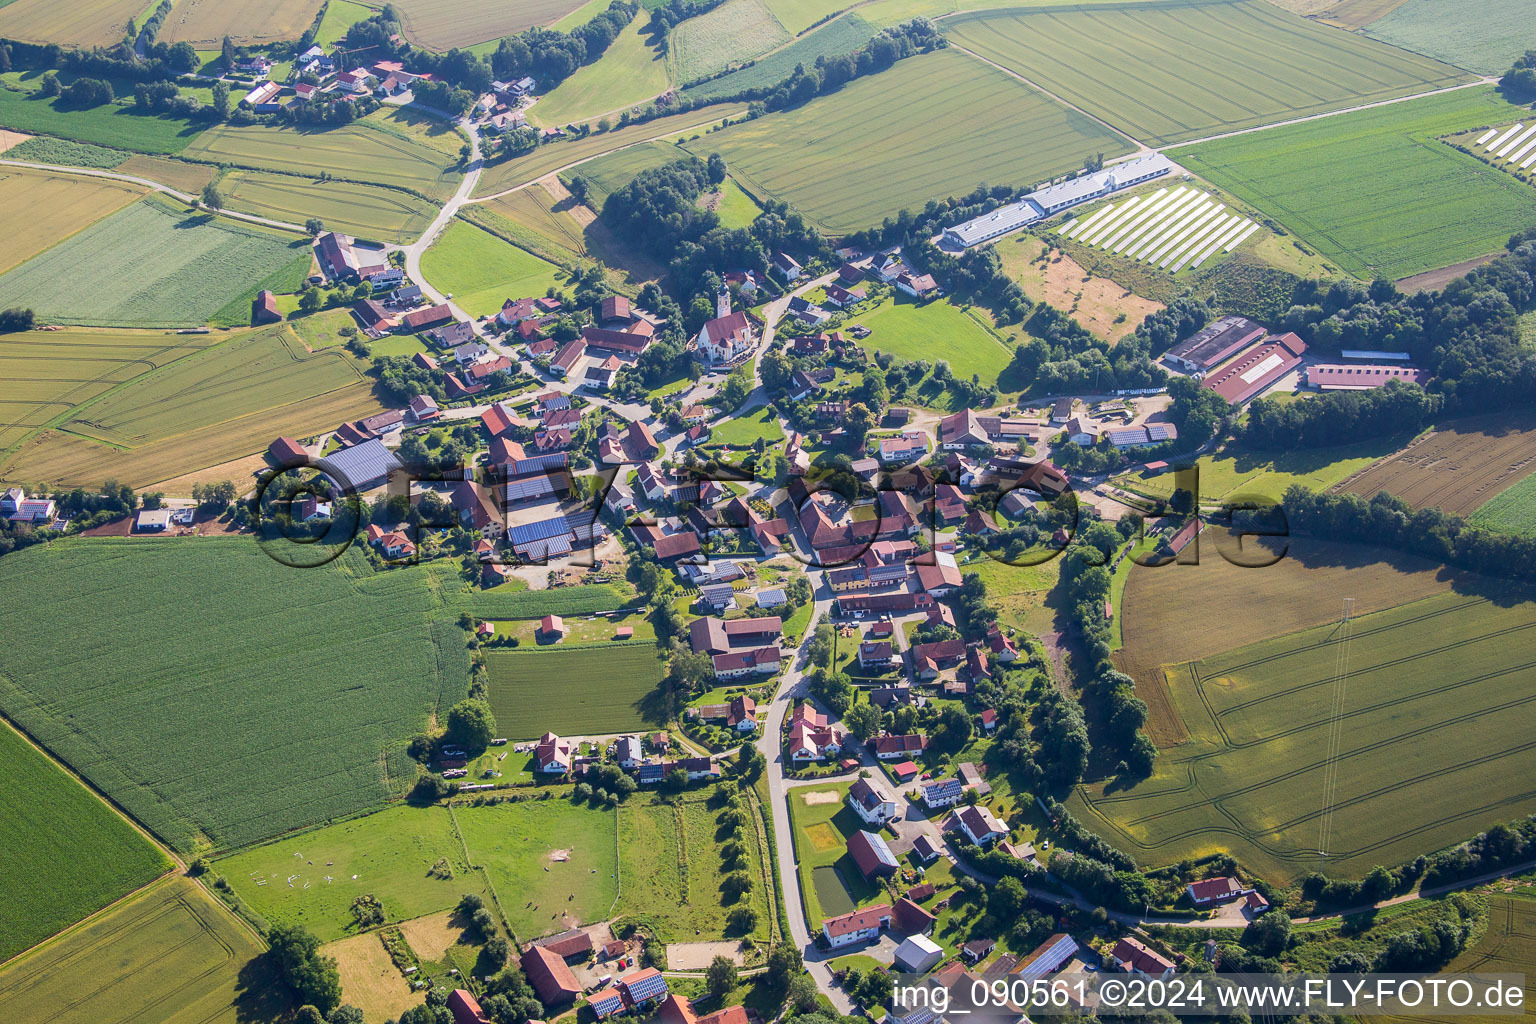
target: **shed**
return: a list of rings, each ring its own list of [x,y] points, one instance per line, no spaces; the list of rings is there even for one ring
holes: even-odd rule
[[[895,953],[893,966],[910,973],[923,973],[943,959],[943,949],[928,937],[919,934],[910,936],[904,940]]]

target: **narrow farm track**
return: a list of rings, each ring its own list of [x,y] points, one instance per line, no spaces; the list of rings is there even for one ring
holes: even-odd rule
[[[151,179],[98,169],[68,167],[0,158],[0,164],[53,172],[116,180],[140,185],[162,194],[168,195],[186,204],[196,206],[199,202],[199,198]],[[260,225],[307,234],[303,225],[227,210],[218,210],[219,215]]]

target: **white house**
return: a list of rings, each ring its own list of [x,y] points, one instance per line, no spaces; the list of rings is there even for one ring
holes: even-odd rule
[[[846,799],[855,812],[868,824],[878,827],[883,826],[894,818],[897,809],[894,801],[877,791],[866,779],[860,778],[851,787]]]
[[[1008,834],[1006,827],[985,807],[978,805],[964,808],[956,816],[960,828],[977,846],[986,846]]]
[[[636,768],[643,762],[644,758],[642,744],[640,738],[635,736],[623,736],[615,744],[616,760],[620,767],[629,770]]]
[[[949,778],[932,782],[921,787],[922,802],[930,809],[940,809],[958,804],[963,797],[964,785],[959,778]]]
[[[891,922],[891,907],[887,904],[880,904],[836,917],[826,919],[823,924],[824,935],[830,947],[837,949],[877,939],[882,927],[888,927]]]

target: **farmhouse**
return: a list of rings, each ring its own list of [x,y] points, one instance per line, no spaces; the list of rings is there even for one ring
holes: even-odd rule
[[[956,451],[971,447],[989,445],[993,441],[975,412],[966,409],[946,417],[940,421],[938,433],[940,448],[949,451]]]
[[[769,675],[779,670],[781,658],[778,646],[768,646],[751,650],[733,651],[712,655],[712,661],[715,678],[723,680],[729,680],[751,675]]]
[[[870,880],[895,874],[899,867],[897,860],[883,838],[877,834],[861,830],[853,833],[846,842],[847,851],[865,878]]]
[[[776,271],[789,283],[804,275],[803,267],[792,257],[783,251],[777,251],[772,258],[772,268]]]
[[[552,732],[547,732],[540,739],[535,749],[535,760],[538,772],[548,775],[565,774],[572,768],[573,746]]]
[[[913,845],[913,853],[923,863],[928,863],[938,858],[942,853],[941,849],[930,836],[925,834],[918,836]]]
[[[1198,907],[1204,907],[1229,901],[1247,895],[1252,889],[1243,886],[1237,879],[1228,876],[1224,876],[1202,880],[1189,884],[1186,888],[1192,902]]]
[[[860,778],[852,785],[846,799],[850,806],[865,822],[878,828],[889,822],[896,814],[896,803],[876,790],[866,779]]]
[[[1409,366],[1398,366],[1374,364],[1320,364],[1307,366],[1306,377],[1308,386],[1325,391],[1354,391],[1378,388],[1393,380],[1397,380],[1422,386],[1427,383],[1429,375],[1426,371]]]
[[[1151,446],[1177,439],[1177,429],[1172,423],[1156,423],[1135,427],[1108,431],[1107,436],[1113,446],[1122,450],[1131,448]]]
[[[921,798],[925,806],[931,809],[940,809],[958,804],[964,795],[965,787],[959,778],[947,778],[929,783],[920,787]]]
[[[400,326],[401,330],[407,333],[414,333],[451,322],[453,317],[450,307],[444,303],[413,311],[404,315],[401,319]]]
[[[690,624],[690,644],[695,653],[719,654],[734,650],[754,649],[771,644],[776,645],[782,633],[782,621],[776,617],[763,617],[726,620],[706,616]]]
[[[630,974],[620,979],[617,986],[623,995],[626,1006],[631,1010],[648,1008],[666,998],[668,994],[668,986],[665,978],[658,969],[651,967]]]
[[[902,735],[884,735],[870,738],[868,745],[878,760],[902,760],[912,755],[921,754],[927,747],[927,737],[921,734],[906,734]]]
[[[795,708],[790,720],[790,736],[791,758],[797,762],[822,760],[841,751],[843,736],[828,725],[826,717],[812,710],[808,704],[801,704]]]
[[[627,356],[637,356],[646,351],[652,341],[650,324],[645,321],[637,321],[637,325],[645,328],[644,333],[634,330],[614,330],[592,327],[582,328],[582,338],[589,348]]]
[[[1263,327],[1242,316],[1226,316],[1213,321],[1196,333],[1172,346],[1163,356],[1169,363],[1190,373],[1204,373],[1226,361],[1234,355],[1263,338],[1267,332]]]
[[[835,949],[878,938],[881,927],[889,927],[892,919],[892,909],[887,903],[873,906],[828,919],[823,922],[823,933],[829,945]]]
[[[1291,332],[1280,336],[1270,338],[1203,380],[1203,385],[1233,405],[1240,405],[1272,386],[1301,363],[1301,358],[1307,347],[1304,341]]]
[[[449,996],[445,1005],[452,1015],[455,1024],[489,1024],[489,1020],[484,1014],[480,1005],[472,993],[463,989],[456,989]]]
[[[577,982],[570,968],[560,956],[537,945],[530,945],[521,958],[521,965],[524,973],[541,1001],[548,1007],[553,1008],[573,1002],[581,992],[581,987]]]

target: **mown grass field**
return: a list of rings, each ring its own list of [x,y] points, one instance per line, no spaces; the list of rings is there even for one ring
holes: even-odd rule
[[[108,46],[121,40],[125,25],[142,11],[145,5],[141,0],[81,0],[67,4],[59,4],[50,0],[13,0],[0,8],[0,37],[30,42],[50,42],[81,47]]]
[[[540,124],[551,126],[593,118],[608,112],[643,103],[667,90],[670,84],[665,53],[649,45],[643,31],[650,18],[642,9],[598,60],[579,69],[540,99],[528,115]]]
[[[7,766],[0,778],[0,828],[8,835],[6,859],[0,865],[0,960],[10,958],[169,870],[171,862],[130,824],[8,725],[0,722],[0,760]]]
[[[327,229],[386,243],[402,244],[416,240],[431,222],[437,208],[426,201],[400,191],[349,182],[311,180],[289,175],[237,170],[225,175],[220,184],[227,208],[297,224],[318,216]]]
[[[1326,449],[1302,449],[1280,453],[1233,452],[1202,456],[1198,459],[1200,499],[1207,502],[1240,496],[1263,496],[1278,502],[1288,487],[1297,484],[1319,491],[1328,489],[1394,451],[1409,439],[1399,436]],[[1149,475],[1138,471],[1116,479],[1116,483],[1136,492],[1156,496],[1170,496],[1176,484],[1176,474],[1169,472]]]
[[[699,133],[719,124],[724,119],[737,117],[746,110],[744,104],[718,104],[684,113],[671,115],[578,139],[562,141],[540,146],[527,155],[487,166],[475,190],[475,197],[493,196],[537,179],[550,172],[586,161],[619,147],[641,142]]]
[[[1379,276],[1397,279],[1501,250],[1510,233],[1536,224],[1529,185],[1437,140],[1477,126],[1517,121],[1522,114],[1487,88],[1472,88],[1175,150],[1178,161],[1273,218],[1307,244],[1359,278]],[[1370,175],[1356,173],[1360,167],[1371,167]]]
[[[467,600],[469,609],[481,619],[510,619],[540,617],[547,614],[568,615],[584,615],[621,608],[636,598],[632,588],[607,584],[590,584],[547,590],[510,590],[504,586],[490,591],[472,591]]]
[[[722,854],[727,835],[718,823],[719,811],[702,792],[690,792],[679,806],[660,802],[641,794],[619,806],[618,824],[624,839],[619,854],[622,890],[618,911],[648,922],[664,942],[677,942],[726,937],[726,916],[738,903],[726,902],[719,885],[730,870]],[[771,880],[756,829],[749,826],[740,833],[746,871],[754,885],[745,902],[756,911],[758,925],[751,934],[766,942],[769,932],[769,888]]]
[[[797,35],[829,15],[854,5],[853,0],[766,0],[766,5],[775,17],[791,35]]]
[[[150,1019],[167,1024],[265,1024],[286,1019],[292,1010],[283,987],[263,956],[265,945],[195,883],[176,876],[42,949],[0,969],[0,1001],[12,1021],[48,1020],[68,1024],[125,1024]]]
[[[1117,341],[1131,334],[1147,315],[1165,307],[1163,303],[1143,297],[1107,278],[1090,275],[1072,258],[1052,248],[1032,235],[1021,233],[998,241],[993,248],[1002,260],[1004,271],[1018,282],[1032,301],[1045,302],[1061,310],[1071,311],[1072,317],[1092,333],[1107,340]],[[1052,252],[1049,261],[1043,264],[1036,262],[1045,252]]]
[[[18,552],[0,562],[0,582],[33,595],[0,615],[8,642],[0,653],[0,709],[171,845],[188,852],[234,848],[374,805],[399,795],[415,781],[415,765],[405,756],[405,743],[435,712],[465,694],[469,672],[465,635],[428,577],[440,570],[424,567],[368,576],[360,556],[308,571],[283,566],[243,538],[179,540],[78,539]]]
[[[1224,850],[1267,877],[1294,878],[1318,867],[1321,842],[1330,875],[1360,877],[1375,864],[1397,864],[1529,811],[1536,803],[1527,783],[1536,764],[1536,744],[1530,740],[1528,672],[1536,660],[1536,606],[1507,591],[1494,599],[1458,591],[1354,618],[1346,631],[1335,622],[1170,667],[1166,679],[1189,741],[1164,752],[1152,777],[1130,789],[1107,794],[1096,786],[1081,787],[1072,800],[1088,826],[1133,851],[1142,863],[1161,864]],[[1339,664],[1349,667],[1340,711],[1335,706]]]
[[[1435,506],[1457,514],[1469,514],[1536,471],[1536,419],[1526,416],[1499,414],[1460,419],[1431,431],[1350,479],[1342,489],[1369,498],[1383,489],[1416,507]]]
[[[762,211],[756,202],[740,188],[733,179],[727,177],[717,193],[710,193],[701,198],[701,204],[715,211],[719,216],[724,227],[746,229]]]
[[[1527,537],[1536,536],[1536,477],[1528,477],[1496,495],[1473,512],[1469,519],[1473,525],[1503,533]]]
[[[226,36],[238,45],[258,45],[280,40],[297,40],[314,22],[325,0],[261,0],[255,3],[230,3],[226,0],[181,0],[163,25],[157,39],[171,44],[186,41],[201,49],[215,49]]]
[[[321,954],[335,959],[344,1003],[362,1011],[364,1021],[383,1020],[397,1020],[402,1013],[425,1002],[425,991],[414,989],[395,964],[379,933],[365,933],[322,946]]]
[[[218,169],[208,165],[196,164],[167,157],[135,154],[116,167],[120,173],[141,177],[167,185],[189,194],[198,194],[203,186],[215,178]]]
[[[827,230],[837,232],[869,227],[902,207],[917,209],[934,197],[964,194],[980,183],[1028,185],[1072,169],[1097,152],[1111,158],[1129,151],[1129,144],[1083,115],[1072,112],[991,67],[957,52],[946,50],[903,60],[879,75],[863,78],[798,108],[739,124],[685,145],[701,159],[720,151],[737,179],[753,194],[785,200]],[[986,119],[976,119],[976,110],[988,111]]]
[[[1267,123],[1467,82],[1466,74],[1440,63],[1295,17],[1262,0],[1163,0],[1106,7],[1078,4],[1010,12],[961,15],[944,22],[952,41],[1024,76],[1041,87],[1151,146],[1162,146]]]
[[[1531,46],[1532,38],[1522,27],[1530,15],[1530,6],[1518,0],[1409,0],[1360,29],[1368,37],[1486,75],[1501,75]]]
[[[111,393],[80,409],[63,427],[70,432],[122,447],[136,447],[167,439],[196,428],[234,418],[256,410],[282,406],[364,384],[361,362],[347,352],[334,350],[307,353],[288,326],[280,325],[267,329],[245,332]]]
[[[57,172],[5,167],[0,170],[0,233],[9,240],[0,253],[0,274],[8,270],[143,196],[145,188],[128,183]]]
[[[845,802],[849,783],[832,783],[827,786],[804,787],[791,790],[788,802],[801,888],[806,914],[813,928],[819,928],[822,920],[874,902],[885,894],[883,889],[865,880],[846,848],[847,837],[866,826]]]
[[[751,59],[791,39],[791,35],[769,9],[766,0],[727,0],[723,4],[676,26],[670,34],[671,58],[677,81],[687,83],[718,73],[734,65]]]
[[[640,173],[678,161],[690,159],[693,155],[670,142],[654,141],[629,147],[582,164],[563,175],[567,180],[579,176],[587,180],[593,188],[589,203],[593,209],[600,212],[608,195],[624,186]]]
[[[365,20],[373,14],[374,10],[364,5],[345,0],[328,0],[314,42],[329,50],[344,37],[348,29],[357,22]]]
[[[0,277],[0,307],[28,307],[45,323],[132,327],[181,327],[202,325],[253,283],[307,256],[307,245],[291,237],[187,211],[156,199],[144,199],[86,228]]]
[[[133,113],[130,104],[117,103],[81,110],[60,107],[57,100],[45,98],[37,90],[42,76],[38,74],[34,80],[22,79],[30,92],[0,86],[0,126],[13,129],[146,153],[179,153],[203,128],[186,120],[164,116],[146,116]],[[0,9],[0,16],[15,8],[13,6]],[[13,38],[12,34],[0,29],[0,33]]]
[[[335,128],[316,129],[263,125],[218,125],[202,133],[183,153],[189,159],[319,178],[321,174],[410,190],[440,201],[450,197],[458,183],[454,155],[363,121]]]
[[[380,901],[387,922],[395,923],[454,907],[463,893],[474,892],[489,898],[482,875],[469,869],[452,816],[446,807],[399,804],[365,816],[288,836],[217,861],[215,869],[229,880],[242,900],[270,924],[301,924],[325,943],[358,931],[350,906],[359,895],[371,894]],[[430,869],[443,862],[435,876]]]
[[[1325,0],[1300,0],[1301,3],[1318,3],[1319,11],[1302,10],[1294,6],[1299,0],[1288,0],[1281,5],[1302,14],[1316,14],[1321,22],[1350,30],[1359,29],[1403,4],[1406,0],[1347,0],[1331,5]]]
[[[858,343],[864,348],[888,352],[905,360],[948,361],[955,376],[968,380],[974,374],[979,374],[984,382],[993,383],[1012,358],[1011,351],[979,324],[945,299],[919,303],[904,295],[898,294],[884,300],[868,312],[858,314],[855,321],[869,328],[873,334]]]
[[[581,5],[581,0],[522,0],[514,5],[501,0],[399,0],[394,4],[402,17],[405,36],[429,50],[442,51],[516,34],[536,25],[550,25]],[[636,20],[644,20],[643,10]]]
[[[784,435],[776,413],[769,409],[763,408],[739,417],[734,417],[721,423],[711,425],[710,445],[729,445],[744,448],[750,447],[760,438],[766,439],[770,445],[784,441]]]
[[[686,88],[685,93],[690,96],[711,98],[730,95],[745,89],[774,86],[789,76],[798,63],[811,68],[818,57],[839,55],[854,52],[877,32],[877,28],[854,13],[832,21],[779,50],[762,56],[750,66]]]
[[[665,672],[653,644],[638,643],[584,648],[487,652],[487,665],[490,679],[489,700],[502,735],[515,739],[528,739],[550,730],[563,735],[599,735],[638,730],[661,724],[645,704]]]
[[[562,286],[558,267],[468,222],[455,220],[422,257],[422,271],[444,294],[452,294],[457,305],[476,316],[498,312],[506,299],[544,296],[549,288]]]
[[[559,645],[566,649],[579,645],[609,646],[614,641],[616,629],[625,626],[633,630],[635,640],[655,641],[654,628],[644,610],[635,610],[623,614],[582,617],[568,616],[564,618],[565,634]],[[520,619],[516,620],[498,620],[493,623],[498,636],[517,638],[520,644],[538,645],[540,641],[538,633],[540,619]]]

